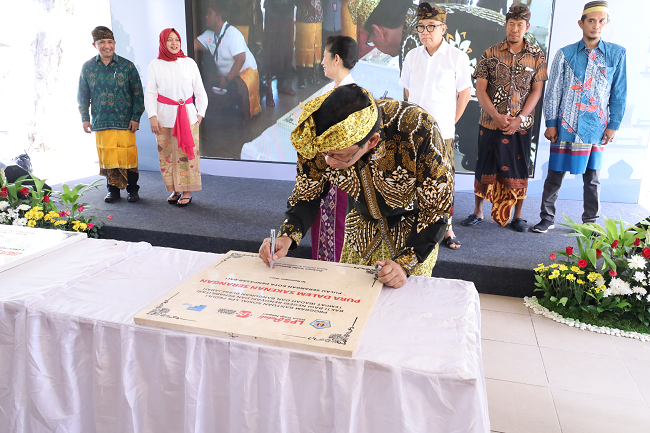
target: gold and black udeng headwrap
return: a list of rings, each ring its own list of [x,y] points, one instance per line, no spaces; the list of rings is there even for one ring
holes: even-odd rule
[[[370,101],[370,106],[352,113],[344,120],[330,127],[320,135],[316,136],[316,126],[312,114],[317,111],[330,94],[336,89],[329,92],[307,102],[304,106],[299,119],[298,125],[291,134],[291,142],[294,148],[306,159],[314,158],[319,153],[344,149],[358,143],[368,135],[377,122],[378,116],[378,110],[375,100],[367,90],[362,89]]]
[[[526,5],[520,4],[513,4],[506,15],[506,23],[509,19],[520,20],[524,20],[529,23],[531,17],[531,13],[529,9]]]
[[[96,42],[97,40],[108,39],[113,39],[114,41],[114,36],[113,32],[109,29],[103,26],[97,26],[92,32],[93,42]]]
[[[588,13],[595,12],[609,12],[608,9],[608,2],[606,1],[592,1],[585,4],[584,9],[582,15],[587,15]]]
[[[442,8],[437,6],[433,6],[426,2],[424,2],[419,5],[417,19],[419,21],[427,19],[432,19],[446,24],[446,19],[447,17],[446,10]]]
[[[348,4],[348,9],[350,13],[353,23],[360,27],[363,27],[371,14],[377,6],[381,0],[354,0]]]

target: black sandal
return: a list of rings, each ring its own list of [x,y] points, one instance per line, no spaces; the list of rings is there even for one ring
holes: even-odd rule
[[[168,197],[167,201],[169,204],[176,205],[178,201],[181,197],[181,194],[177,194],[174,192]]]
[[[179,207],[184,207],[188,206],[191,202],[193,197],[188,197],[190,198],[184,197],[182,197],[178,200],[189,200],[185,203],[182,203],[178,202],[177,205]]]
[[[461,245],[460,241],[454,236],[455,237],[445,237],[442,243],[450,249],[455,250],[459,249]],[[452,248],[451,244],[452,245],[458,245],[458,247],[456,248]]]

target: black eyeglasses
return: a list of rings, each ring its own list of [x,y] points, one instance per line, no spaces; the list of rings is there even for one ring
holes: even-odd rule
[[[434,25],[416,25],[416,29],[418,33],[423,33],[425,29],[430,33],[434,31],[436,27],[439,27],[445,25],[445,24],[440,23],[442,24]]]
[[[329,151],[325,152],[322,152],[322,154],[326,157],[333,159],[339,162],[344,164],[348,164],[353,159],[363,146],[357,146],[358,148],[347,161],[344,161],[337,158],[328,154],[330,153]]]

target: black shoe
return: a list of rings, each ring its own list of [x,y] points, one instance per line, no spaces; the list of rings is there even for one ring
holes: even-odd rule
[[[133,203],[138,201],[139,199],[139,195],[137,191],[133,191],[135,192],[128,192],[127,197],[127,201]]]
[[[109,191],[105,197],[104,201],[107,203],[111,203],[115,201],[116,200],[120,199],[120,193],[115,193],[111,191]]]
[[[544,219],[542,219],[539,223],[532,228],[533,233],[534,232],[541,233],[547,233],[547,231],[554,228],[554,223],[548,220]]]
[[[473,214],[472,214],[460,223],[462,224],[460,225],[467,226],[474,226],[484,221],[484,218],[480,218]]]
[[[511,224],[514,229],[515,230],[519,232],[524,232],[528,231],[528,228],[527,221],[521,218],[516,218],[512,220]]]

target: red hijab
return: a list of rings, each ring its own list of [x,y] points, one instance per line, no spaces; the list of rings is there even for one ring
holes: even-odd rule
[[[167,40],[171,32],[177,33],[180,42],[180,34],[173,28],[168,28],[163,30],[160,34],[159,43],[159,54],[158,59],[169,61],[174,61],[182,57],[187,57],[181,49],[178,53],[174,54],[169,51],[166,45]]]

